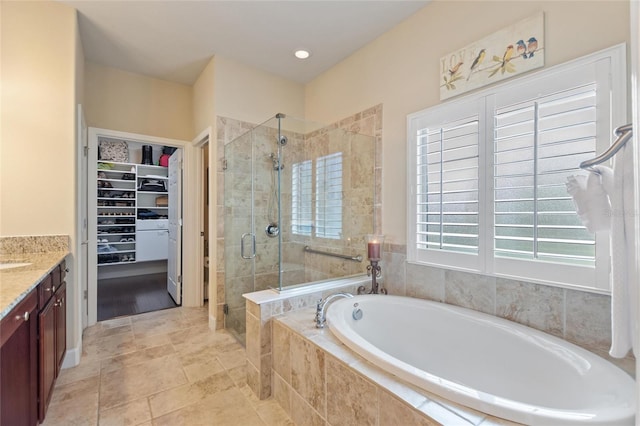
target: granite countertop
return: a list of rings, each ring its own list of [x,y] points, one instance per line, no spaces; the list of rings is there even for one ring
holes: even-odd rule
[[[0,263],[30,263],[29,265],[18,267],[0,270],[0,319],[4,318],[11,310],[14,307],[28,295],[54,268],[59,263],[70,253],[65,250],[40,253],[25,253],[0,255]]]

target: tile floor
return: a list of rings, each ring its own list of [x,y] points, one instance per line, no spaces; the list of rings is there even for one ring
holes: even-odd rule
[[[259,401],[246,385],[245,364],[246,360],[244,348],[226,331],[214,333],[208,329],[207,308],[176,308],[101,322],[85,330],[82,359],[78,366],[63,370],[58,378],[44,424],[48,426],[95,425],[188,426],[207,425],[293,425],[289,417],[274,400]]]

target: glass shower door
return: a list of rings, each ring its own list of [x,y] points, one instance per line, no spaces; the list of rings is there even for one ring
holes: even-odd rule
[[[277,288],[279,284],[280,243],[279,208],[279,155],[277,140],[278,132],[278,120],[274,118],[237,138],[225,146],[225,156],[227,167],[224,173],[224,218],[225,240],[224,244],[225,274],[225,302],[227,306],[227,313],[225,317],[225,328],[232,332],[240,342],[245,343],[245,300],[243,294],[270,288]]]
[[[224,223],[225,305],[225,328],[233,334],[241,342],[245,342],[245,301],[241,294],[254,291],[255,253],[255,230],[253,224],[253,195],[252,132],[248,132],[234,140],[225,146],[226,168],[224,172]]]

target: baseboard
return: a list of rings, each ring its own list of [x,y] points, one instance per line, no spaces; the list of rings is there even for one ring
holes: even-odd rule
[[[216,329],[217,322],[215,317],[210,315],[209,318],[209,324],[208,322],[209,328],[210,330],[215,331]]]
[[[66,351],[65,357],[61,368],[63,369],[75,367],[75,366],[79,365],[81,356],[81,352],[80,348],[73,348]]]

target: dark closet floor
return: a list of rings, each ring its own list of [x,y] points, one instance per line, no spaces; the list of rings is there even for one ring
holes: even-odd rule
[[[120,278],[98,280],[98,299],[97,320],[101,321],[121,316],[133,315],[141,313],[177,307],[167,290],[167,273],[160,273]]]

